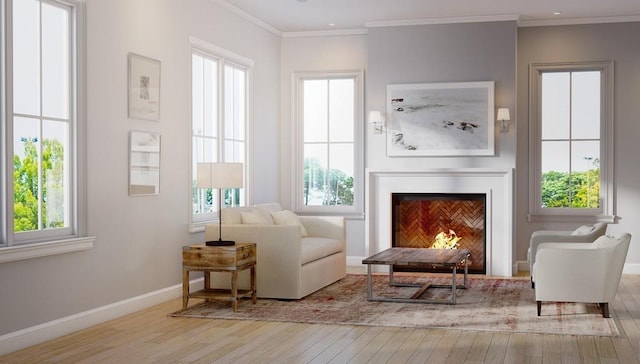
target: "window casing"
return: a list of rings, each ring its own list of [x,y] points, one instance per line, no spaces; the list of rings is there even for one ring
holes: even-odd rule
[[[191,39],[191,100],[192,106],[191,117],[192,139],[191,176],[191,203],[192,231],[206,222],[217,220],[217,190],[197,188],[195,184],[197,173],[197,162],[243,162],[245,181],[251,180],[246,176],[251,169],[249,165],[247,135],[250,122],[251,69],[254,62],[199,40]],[[247,194],[248,188],[246,181],[243,189],[224,189],[222,205],[227,206],[245,205],[248,198]]]
[[[85,210],[84,160],[85,153],[81,150],[84,138],[84,56],[84,1],[37,0],[27,1],[3,0],[2,5],[2,80],[2,120],[0,132],[3,147],[0,153],[2,170],[0,206],[2,213],[0,247],[9,247],[13,257],[18,246],[35,243],[65,243],[64,251],[73,251],[68,242],[80,239],[86,233]],[[48,253],[32,251],[26,255],[38,256],[56,254],[56,249],[47,246]],[[21,259],[20,253],[9,260]]]
[[[294,107],[292,129],[292,159],[292,198],[296,211],[304,213],[332,213],[356,216],[363,216],[363,148],[362,144],[363,134],[362,116],[363,104],[363,71],[345,71],[343,72],[311,72],[294,74],[292,89]]]
[[[613,62],[588,62],[586,63],[534,64],[530,65],[530,158],[529,221],[556,221],[575,222],[614,221],[613,190]]]

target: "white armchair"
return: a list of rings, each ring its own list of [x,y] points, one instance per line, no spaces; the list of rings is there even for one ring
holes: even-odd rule
[[[551,242],[540,244],[537,249],[535,262],[532,273],[532,279],[535,284],[535,293],[538,313],[540,317],[542,302],[570,302],[599,303],[604,317],[610,317],[608,304],[613,301],[618,287],[630,242],[631,234],[623,233],[619,237],[601,236],[592,243],[559,243]]]
[[[559,231],[543,230],[533,232],[530,239],[530,245],[527,256],[529,263],[530,272],[532,272],[538,246],[543,243],[548,242],[584,243],[590,243],[606,233],[607,224],[603,223],[598,223],[591,225],[583,225],[572,231]]]

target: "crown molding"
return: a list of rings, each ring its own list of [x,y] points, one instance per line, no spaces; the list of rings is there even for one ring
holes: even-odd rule
[[[373,21],[365,22],[364,24],[367,28],[384,27],[406,26],[421,25],[446,24],[461,23],[493,22],[502,21],[518,21],[520,16],[517,14],[506,14],[502,15],[481,16],[459,17],[451,17],[431,18],[415,19],[399,20],[377,21]]]
[[[282,37],[283,32],[269,24],[254,16],[224,0],[209,0],[223,8],[228,10],[234,13],[244,19],[268,31],[277,36]]]
[[[630,16],[602,17],[574,18],[555,19],[543,20],[521,20],[517,23],[519,27],[553,26],[568,25],[598,24],[607,23],[637,22],[640,21],[640,15],[632,15]]]
[[[304,37],[310,37],[333,36],[338,36],[361,35],[368,35],[368,29],[337,29],[335,30],[311,31],[289,32],[283,32],[282,35],[283,38]]]

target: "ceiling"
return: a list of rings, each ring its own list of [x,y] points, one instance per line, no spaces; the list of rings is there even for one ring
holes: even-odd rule
[[[629,21],[640,21],[640,0],[635,0],[215,0],[220,4],[261,25],[276,33],[287,33],[345,31],[362,30],[371,27],[397,25],[489,21],[510,20],[517,20],[521,26],[539,25],[595,23]]]

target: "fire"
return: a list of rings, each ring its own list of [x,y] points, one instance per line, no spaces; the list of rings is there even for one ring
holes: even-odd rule
[[[449,229],[449,233],[448,234],[443,231],[437,234],[433,243],[430,248],[435,249],[457,249],[458,241],[462,238],[457,236],[453,230]]]

